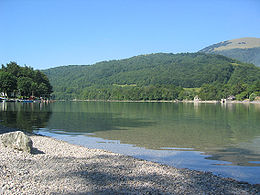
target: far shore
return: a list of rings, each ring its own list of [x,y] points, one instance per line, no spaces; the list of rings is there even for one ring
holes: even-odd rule
[[[258,101],[248,101],[250,100],[238,101],[236,100],[228,101],[225,103],[221,103],[221,101],[217,100],[207,100],[203,101],[199,100],[193,101],[195,100],[81,100],[75,99],[73,100],[55,100],[58,101],[64,101],[81,102],[123,102],[146,103],[206,103],[215,104],[219,103],[224,104],[260,104],[260,100]]]
[[[229,100],[224,103],[223,103],[219,100],[204,100],[206,101],[198,100],[94,100],[96,99],[90,100],[86,100],[75,99],[71,100],[55,100],[37,101],[33,101],[29,102],[29,101],[26,103],[51,103],[56,101],[59,102],[71,101],[72,102],[127,102],[132,103],[130,102],[137,103],[197,103],[201,103],[218,104],[218,103],[225,104],[260,104],[260,100],[254,101],[245,100],[241,101],[235,100]],[[10,102],[18,102],[20,101],[13,100]],[[1,100],[0,103],[2,103]],[[25,100],[24,102],[26,102]]]
[[[33,152],[30,154],[4,147],[0,141],[0,194],[260,194],[260,184],[250,184],[233,180],[233,179],[216,176],[209,172],[204,172],[185,169],[178,169],[173,167],[138,159],[132,157],[114,153],[108,151],[97,149],[90,149],[45,136],[31,134],[30,137],[33,142]],[[0,125],[0,134],[18,130],[11,128],[5,127]]]

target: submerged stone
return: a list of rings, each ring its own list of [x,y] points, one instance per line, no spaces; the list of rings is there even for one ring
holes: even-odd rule
[[[23,132],[19,131],[15,131],[17,132],[6,133],[0,136],[0,139],[4,146],[20,150],[26,152],[31,153],[32,147],[32,140],[26,135]]]

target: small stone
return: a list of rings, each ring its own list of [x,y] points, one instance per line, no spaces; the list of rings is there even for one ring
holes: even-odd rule
[[[4,146],[20,150],[26,152],[31,153],[32,147],[32,140],[26,135],[23,132],[19,131],[15,131],[17,132],[6,133],[0,136],[0,139]]]

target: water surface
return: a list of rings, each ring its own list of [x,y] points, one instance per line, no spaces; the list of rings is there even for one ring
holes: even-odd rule
[[[220,176],[231,177],[235,179],[252,183],[260,183],[260,105],[255,104],[204,104],[182,103],[133,103],[111,102],[58,102],[50,104],[43,104],[35,103],[31,104],[15,103],[0,103],[0,118],[1,124],[9,126],[22,128],[31,131],[65,140],[71,143],[79,144],[91,148],[98,148],[112,151],[181,168],[187,168],[205,171],[210,171]]]

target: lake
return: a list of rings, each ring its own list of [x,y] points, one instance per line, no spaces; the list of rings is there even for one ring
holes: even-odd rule
[[[230,177],[240,181],[245,181],[251,183],[260,183],[260,104],[233,104],[175,103],[160,103],[106,102],[56,102],[54,103],[0,103],[0,123],[3,125],[25,129],[32,132],[53,137],[90,148],[97,148],[128,155],[143,159],[161,163],[180,168],[186,168],[204,171],[209,171],[224,177]]]

